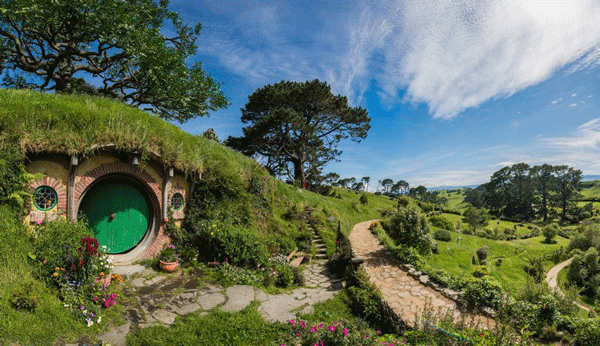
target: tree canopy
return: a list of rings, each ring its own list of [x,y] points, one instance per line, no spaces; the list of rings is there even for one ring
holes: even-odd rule
[[[302,186],[306,184],[307,172],[318,171],[329,162],[336,159],[341,153],[336,146],[341,140],[349,138],[355,142],[365,138],[370,127],[370,119],[366,110],[360,107],[349,107],[346,96],[332,94],[330,87],[327,83],[316,80],[304,82],[296,82],[284,81],[260,88],[251,94],[247,103],[242,110],[242,122],[249,125],[243,128],[243,137],[229,137],[226,144],[249,156],[258,155],[265,160],[265,166],[274,175],[283,176],[287,175]]]
[[[197,49],[195,42],[200,30],[200,24],[192,26],[183,23],[178,14],[167,9],[168,1],[138,0],[13,0],[0,3],[0,67],[5,87],[38,89],[44,91],[67,92],[85,92],[107,96],[150,110],[167,120],[176,120],[182,123],[195,117],[208,115],[208,111],[225,107],[228,103],[218,84],[201,69],[200,62],[188,68],[186,61]],[[165,33],[173,33],[166,38]]]
[[[519,163],[512,166],[504,167],[493,174],[488,182],[466,192],[465,203],[470,203],[479,208],[487,208],[494,216],[504,216],[519,219],[531,219],[540,215],[545,222],[548,218],[548,212],[554,210],[549,207],[560,207],[562,211],[562,220],[567,219],[567,213],[571,213],[576,220],[578,208],[573,202],[578,196],[578,192],[581,188],[582,171],[574,169],[565,165],[555,166],[546,164],[531,167],[525,163]]]

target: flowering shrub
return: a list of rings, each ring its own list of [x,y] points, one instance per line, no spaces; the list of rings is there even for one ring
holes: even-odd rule
[[[164,262],[177,262],[179,258],[178,253],[175,246],[172,244],[165,244],[165,245],[159,256],[159,259]]]
[[[89,230],[81,223],[73,224],[63,220],[45,223],[37,229],[39,236],[36,240],[36,247],[38,254],[36,258],[40,260],[39,275],[49,284],[56,286],[59,290],[59,295],[65,307],[72,309],[77,317],[89,326],[99,322],[101,309],[114,305],[116,301],[116,294],[107,296],[107,286],[113,282],[117,283],[123,280],[119,275],[111,276],[112,262],[106,253],[104,247],[100,247],[97,240],[89,235]],[[106,300],[109,304],[104,304]],[[105,297],[104,301],[101,297]]]
[[[307,325],[305,321],[301,320],[290,320],[289,324],[292,330],[291,336],[280,345],[325,346],[343,346],[366,345],[374,345],[377,340],[373,332],[369,329],[365,327],[362,328],[347,321],[338,321],[326,326],[323,322],[315,325]]]

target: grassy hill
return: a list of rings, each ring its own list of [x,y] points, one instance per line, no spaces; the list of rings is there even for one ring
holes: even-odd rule
[[[179,128],[141,110],[106,99],[80,95],[54,95],[35,92],[0,89],[0,164],[4,167],[16,167],[4,163],[16,158],[5,156],[7,152],[17,153],[17,159],[23,160],[26,152],[46,152],[87,155],[93,155],[99,147],[110,145],[121,151],[139,150],[144,156],[160,159],[166,166],[174,167],[188,173],[202,171],[205,185],[213,189],[208,192],[218,195],[211,203],[212,210],[201,209],[198,218],[217,217],[224,220],[235,219],[234,223],[267,245],[270,251],[287,253],[298,244],[299,237],[306,233],[306,209],[312,209],[312,218],[330,253],[335,250],[335,232],[340,221],[344,233],[348,233],[355,223],[380,217],[378,209],[393,208],[396,204],[390,197],[368,194],[368,204],[361,204],[359,193],[335,188],[328,197],[298,188],[274,179],[255,161],[214,141],[183,132]],[[14,211],[0,205],[0,231],[3,235],[3,241],[0,245],[0,308],[0,342],[27,344],[53,344],[59,339],[68,340],[98,331],[99,326],[87,328],[63,307],[56,290],[45,285],[40,279],[36,256],[36,231],[29,229],[16,218]],[[4,205],[11,200],[7,186],[16,184],[13,177],[20,174],[20,168],[4,169],[0,172],[0,199]],[[15,299],[24,294],[38,302],[34,313],[15,308]],[[194,191],[194,196],[206,197],[202,191]],[[61,225],[66,233],[71,231],[67,225]],[[118,323],[117,311],[111,323]]]

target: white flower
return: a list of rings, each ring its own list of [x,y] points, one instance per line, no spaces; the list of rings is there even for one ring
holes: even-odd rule
[[[101,321],[101,316],[99,316],[97,322],[98,323],[102,322]]]

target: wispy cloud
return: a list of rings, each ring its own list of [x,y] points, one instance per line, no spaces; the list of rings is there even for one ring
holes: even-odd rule
[[[574,133],[567,137],[545,138],[544,142],[555,148],[588,149],[599,150],[600,138],[600,118],[597,118],[580,125]]]
[[[590,63],[578,64],[576,68],[582,68],[598,61],[600,54],[592,54],[600,43],[600,3],[590,0],[568,1],[493,1],[471,0],[454,1],[448,0],[396,0],[371,8],[393,29],[384,39],[384,71],[378,78],[392,99],[399,89],[407,88],[407,100],[426,103],[434,117],[451,118],[467,108],[475,107],[488,100],[511,95],[527,87],[538,83],[546,79],[559,69],[583,57]],[[383,40],[379,37],[373,37],[374,45]]]

